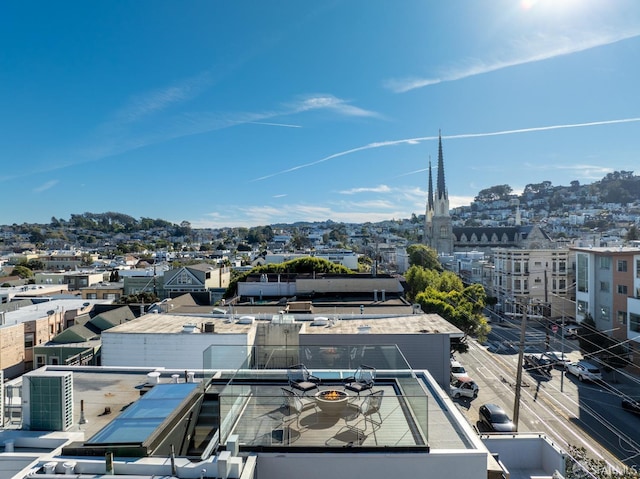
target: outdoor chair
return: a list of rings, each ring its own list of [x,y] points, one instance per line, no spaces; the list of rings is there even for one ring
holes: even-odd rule
[[[320,379],[317,377],[311,374],[304,364],[298,364],[288,368],[287,374],[289,386],[294,389],[298,390],[305,394],[309,391],[314,390],[319,390]]]
[[[376,374],[376,369],[370,366],[362,365],[354,372],[352,376],[345,378],[344,383],[345,389],[356,392],[359,397],[361,392],[369,390],[370,391],[374,386]]]
[[[353,403],[349,405],[349,412],[345,417],[346,428],[356,433],[356,438],[359,444],[367,434],[368,429],[367,425],[369,422],[377,445],[377,438],[375,435],[376,430],[381,426],[383,420],[380,411],[382,401],[384,394],[384,389],[373,392],[364,399],[360,405]],[[361,421],[365,423],[363,427],[358,427]]]
[[[280,425],[278,429],[282,431],[282,443],[291,443],[295,438],[301,434],[302,428],[300,424],[300,419],[303,412],[313,409],[314,413],[308,416],[313,418],[317,421],[318,408],[314,399],[302,397],[294,391],[285,388],[281,388],[283,399],[284,414]],[[297,430],[291,428],[295,422]]]

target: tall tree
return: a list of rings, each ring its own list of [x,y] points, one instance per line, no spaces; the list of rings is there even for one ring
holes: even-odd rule
[[[407,247],[407,252],[410,265],[417,266],[438,271],[442,271],[443,269],[441,264],[438,258],[436,250],[423,244],[414,244]]]

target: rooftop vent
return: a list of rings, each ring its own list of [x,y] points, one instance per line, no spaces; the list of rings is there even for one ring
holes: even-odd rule
[[[239,324],[253,324],[254,320],[255,322],[255,317],[253,316],[246,315],[240,317],[237,322]]]
[[[311,324],[313,326],[327,326],[329,322],[329,319],[326,317],[319,316],[314,318]]]
[[[197,328],[196,324],[192,323],[187,323],[183,325],[183,327],[182,332],[187,334],[198,333],[199,329]]]

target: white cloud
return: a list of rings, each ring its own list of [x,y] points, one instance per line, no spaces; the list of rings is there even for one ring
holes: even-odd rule
[[[302,97],[296,101],[286,106],[292,113],[296,113],[314,110],[328,109],[336,112],[342,115],[348,116],[365,117],[380,117],[381,115],[375,112],[367,110],[351,105],[345,100],[341,99],[329,94]]]
[[[171,106],[191,99],[199,95],[210,83],[208,71],[194,77],[186,79],[174,85],[156,89],[140,95],[134,98],[126,105],[116,113],[115,117],[117,122],[135,122],[151,114],[162,111]]]
[[[611,32],[605,32],[595,35],[591,32],[582,33],[573,38],[566,35],[551,37],[538,36],[534,38],[522,39],[519,43],[521,47],[520,52],[507,59],[492,59],[487,61],[476,59],[461,68],[451,68],[436,77],[410,77],[402,79],[390,79],[383,83],[385,87],[396,93],[404,93],[416,89],[444,82],[454,81],[515,66],[536,62],[583,51],[640,36],[640,30],[636,29]],[[532,45],[537,45],[537,51],[530,51]]]
[[[33,192],[36,193],[40,193],[49,189],[56,185],[59,181],[60,180],[50,180],[37,187],[33,188]]]
[[[340,194],[350,195],[360,193],[386,193],[391,192],[391,188],[386,185],[380,185],[376,187],[369,187],[351,188],[353,189],[339,191]]]

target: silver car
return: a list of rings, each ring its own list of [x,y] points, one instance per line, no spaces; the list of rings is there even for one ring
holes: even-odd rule
[[[572,362],[567,364],[566,369],[567,373],[573,374],[575,376],[581,381],[601,381],[602,379],[600,369],[596,366],[592,364],[585,361],[580,361],[576,362]]]

